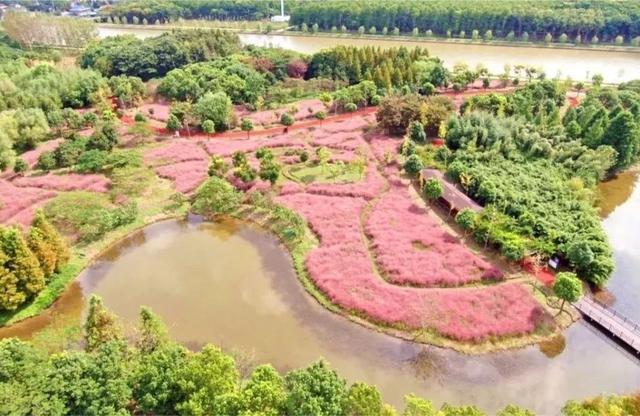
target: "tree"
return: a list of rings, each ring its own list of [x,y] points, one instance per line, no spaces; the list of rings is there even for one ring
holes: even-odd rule
[[[176,131],[180,130],[181,126],[181,122],[179,120],[174,114],[170,114],[167,120],[166,127],[168,130],[172,131]],[[213,121],[209,120],[205,121],[210,121],[213,125]],[[214,126],[214,132],[215,130],[215,124]]]
[[[216,131],[221,131],[225,130],[229,127],[233,110],[232,102],[227,94],[223,92],[210,93],[210,92],[205,94],[198,100],[193,109],[195,114],[202,120],[210,120],[214,122]]]
[[[11,117],[15,120],[13,126],[9,127],[3,121],[0,117],[0,127],[7,128],[4,133],[12,140],[15,149],[21,151],[33,149],[37,144],[45,139],[49,133],[49,128],[46,116],[42,110],[38,108],[26,108],[28,109],[12,110],[0,113],[0,116]]]
[[[562,302],[559,313],[563,312],[564,305],[566,301],[571,302],[576,302],[582,294],[582,284],[575,274],[570,272],[561,272],[556,275],[556,279],[553,288],[554,294],[563,301]]]
[[[365,31],[366,30],[364,26],[359,26],[358,30],[357,31],[360,36],[364,35]]]
[[[414,142],[418,143],[422,143],[426,142],[426,136],[424,127],[420,121],[412,121],[409,127],[410,137]]]
[[[477,219],[477,215],[472,209],[465,208],[458,212],[455,218],[455,222],[467,233],[472,231],[475,227]]]
[[[249,379],[242,389],[239,402],[240,414],[259,414],[265,416],[278,416],[284,414],[287,397],[283,379],[270,364],[258,366],[252,373]]]
[[[140,351],[147,354],[165,346],[169,343],[169,338],[167,329],[163,321],[147,307],[142,306],[140,309],[140,319],[138,329],[138,338],[136,344]]]
[[[86,149],[90,150],[94,149],[109,152],[119,143],[119,135],[113,122],[104,122],[99,126],[89,138],[86,143]]]
[[[81,154],[78,160],[75,170],[80,173],[96,173],[104,169],[105,166],[108,162],[109,157],[109,153],[103,150],[91,149],[93,150],[88,150]]]
[[[356,111],[357,109],[357,105],[354,103],[347,103],[344,107],[346,112],[352,113]]]
[[[330,369],[324,361],[319,361],[306,368],[292,371],[285,376],[286,387],[289,392],[286,405],[287,415],[294,416],[331,416],[343,414],[343,405],[346,394],[346,382],[338,376],[336,372]]]
[[[265,158],[261,160],[260,165],[259,177],[263,180],[267,180],[273,185],[275,184],[280,175],[281,166],[272,159],[270,158]]]
[[[544,38],[544,42],[548,44],[552,42],[553,38],[553,36],[549,33],[547,33]]]
[[[376,114],[376,118],[379,125],[387,130],[391,133],[404,133],[411,122],[420,119],[422,101],[418,96],[412,95],[392,95],[384,97],[381,101]]]
[[[484,35],[484,39],[485,41],[489,41],[493,40],[493,32],[491,30],[487,30]]]
[[[181,414],[204,415],[222,414],[216,406],[221,404],[223,396],[233,394],[238,390],[239,375],[233,358],[224,353],[217,347],[208,344],[200,351],[192,355],[176,372],[176,382],[182,399],[176,406],[176,411]]]
[[[282,113],[280,120],[281,124],[282,124],[288,127],[289,126],[293,125],[295,120],[293,116],[288,113],[284,113],[283,115]]]
[[[14,172],[18,174],[26,172],[28,170],[29,166],[22,158],[19,158],[15,160],[13,168]]]
[[[4,266],[6,268],[14,274],[18,282],[18,290],[23,293],[27,299],[37,294],[44,288],[45,282],[44,275],[37,258],[30,249],[26,241],[19,230],[14,228],[2,230],[0,237],[0,248],[8,258]]]
[[[640,150],[640,133],[634,117],[629,111],[621,111],[610,123],[602,139],[603,144],[609,145],[615,149],[617,153],[617,159],[615,167],[616,170],[622,170],[628,167],[635,161]]]
[[[425,183],[423,187],[423,192],[427,199],[432,202],[438,199],[442,196],[443,192],[443,188],[442,184],[439,180],[434,178],[429,178]]]
[[[203,132],[208,133],[206,134],[211,134],[215,133],[215,123],[211,120],[204,120],[201,125]]]
[[[529,36],[528,32],[524,31],[521,37],[521,38],[523,42],[528,42],[529,40]]]
[[[601,85],[604,80],[603,76],[600,74],[595,74],[594,76],[593,74],[592,81],[593,85],[597,87],[601,86]]]
[[[349,388],[344,405],[344,416],[380,416],[383,414],[384,406],[379,392],[375,387],[364,383],[355,383]]]
[[[326,119],[327,115],[325,111],[319,111],[315,113],[314,117],[318,120],[320,121],[320,126],[322,126],[322,122]]]
[[[496,415],[497,416],[535,416],[535,414],[534,413],[530,411],[511,404],[509,404],[504,408],[499,411]]]
[[[428,400],[423,399],[412,394],[404,396],[405,404],[405,408],[401,416],[433,416],[437,414],[432,402]]]
[[[104,306],[101,298],[96,295],[92,295],[89,301],[89,308],[86,320],[84,326],[85,351],[89,352],[97,350],[101,346],[110,341],[119,340],[123,338],[122,330],[115,316]]]
[[[247,137],[249,140],[250,136],[250,132],[254,129],[254,126],[252,120],[247,118],[243,118],[241,122],[241,130],[247,132]]]
[[[410,154],[412,155],[408,156],[403,166],[404,169],[407,174],[413,177],[417,175],[424,167],[423,163],[419,156],[415,154]]]
[[[317,23],[314,23],[311,30],[313,34],[317,34],[319,29],[319,27]]]
[[[308,32],[308,25],[306,23],[302,23],[300,26],[300,31],[304,33]]]
[[[37,229],[41,234],[44,240],[55,252],[55,264],[54,271],[59,272],[64,265],[69,261],[70,257],[69,249],[63,238],[53,225],[47,220],[43,210],[38,210],[35,214],[31,226],[32,229]]]
[[[560,43],[566,43],[568,41],[568,37],[566,33],[562,33],[558,39]]]
[[[9,259],[2,249],[0,249],[0,310],[7,310],[11,311],[16,309],[26,301],[26,295],[19,287],[19,282],[17,277],[9,268],[5,266]]]
[[[227,214],[235,210],[238,206],[241,200],[241,194],[238,193],[233,186],[223,179],[214,176],[210,178],[196,190],[194,202],[192,207],[194,212],[201,214]]]
[[[623,45],[624,41],[624,37],[620,35],[616,36],[614,41],[616,45]]]
[[[414,27],[412,31],[412,36],[416,37],[419,36],[419,29],[416,27]]]

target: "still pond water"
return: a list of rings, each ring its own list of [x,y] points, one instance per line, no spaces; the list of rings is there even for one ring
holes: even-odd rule
[[[321,49],[342,45],[364,46],[369,45],[387,47],[402,46],[413,47],[418,45],[427,48],[431,55],[440,57],[449,68],[460,61],[473,66],[479,63],[486,65],[491,72],[497,74],[502,72],[505,64],[515,65],[520,64],[542,68],[548,77],[570,78],[574,80],[588,80],[596,73],[602,74],[606,82],[617,83],[640,78],[640,52],[629,52],[590,50],[560,49],[537,47],[519,47],[461,43],[397,41],[382,38],[378,39],[367,39],[347,38],[252,34],[240,34],[240,40],[245,44],[280,47],[306,53],[314,53]],[[118,28],[99,26],[99,36],[104,37],[125,34],[133,34],[142,38],[158,36],[164,29]]]

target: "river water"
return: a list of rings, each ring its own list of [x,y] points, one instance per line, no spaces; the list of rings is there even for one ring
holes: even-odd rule
[[[440,57],[449,68],[460,61],[473,66],[481,62],[494,74],[502,73],[505,64],[515,65],[520,64],[542,68],[549,78],[558,76],[563,79],[569,77],[573,80],[589,80],[596,73],[603,74],[605,82],[617,83],[640,78],[640,52],[629,52],[577,49],[559,49],[539,47],[520,47],[448,42],[437,42],[395,41],[389,38],[369,39],[326,37],[254,34],[240,34],[240,40],[245,44],[280,47],[306,53],[311,53],[338,45],[347,45],[362,46],[369,45],[387,47],[402,46],[413,47],[418,45],[427,48],[431,55]],[[133,34],[142,38],[156,36],[164,31],[162,28],[116,28],[99,26],[99,36],[104,37],[125,34]]]

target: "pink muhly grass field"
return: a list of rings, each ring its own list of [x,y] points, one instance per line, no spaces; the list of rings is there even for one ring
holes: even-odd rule
[[[275,123],[279,123],[279,118],[277,114],[281,115],[288,112],[293,105],[299,109],[297,111],[293,116],[295,120],[301,120],[312,117],[319,111],[325,111],[326,109],[323,103],[317,99],[310,99],[292,103],[291,105],[273,110],[260,111],[248,114],[240,112],[236,115],[250,119],[255,125],[267,125]]]
[[[139,112],[146,116],[146,117],[165,122],[168,120],[170,112],[170,107],[168,104],[156,103],[149,104],[145,104],[139,107]],[[154,113],[152,114],[148,111],[150,110]]]
[[[206,180],[208,176],[207,172],[209,163],[208,160],[198,160],[194,161],[190,161],[155,167],[155,171],[159,176],[173,181],[176,189],[179,192],[188,194],[194,191],[200,184]]]
[[[326,122],[322,124],[322,130],[329,133],[344,132],[353,132],[354,130],[358,130],[368,126],[370,123],[370,118],[366,118],[361,116],[354,116],[354,117],[337,121],[331,122]]]
[[[303,194],[278,196],[277,201],[300,213],[319,237],[320,246],[309,253],[306,264],[310,277],[321,291],[334,303],[342,308],[380,323],[392,325],[399,324],[413,329],[432,328],[444,336],[461,341],[480,341],[493,336],[515,336],[533,332],[545,313],[524,286],[514,283],[502,284],[483,288],[465,289],[425,289],[397,286],[383,280],[375,274],[372,261],[367,250],[359,228],[359,216],[366,202],[361,198],[333,197]]]
[[[395,283],[425,286],[456,286],[488,279],[502,278],[503,274],[493,266],[473,253],[450,234],[443,230],[442,226],[429,216],[427,212],[413,201],[406,187],[394,187],[391,191],[384,195],[374,207],[366,223],[365,229],[372,242],[372,246],[378,264],[390,281]]]
[[[206,160],[210,157],[197,140],[174,139],[167,143],[147,151],[144,155],[144,162],[152,166],[190,161]]]
[[[253,152],[262,147],[269,148],[292,147],[298,147],[304,144],[301,139],[290,135],[283,135],[270,138],[224,140],[226,139],[212,139],[204,142],[204,147],[210,155],[230,156],[237,151],[244,152]]]
[[[79,174],[75,173],[63,174],[56,174],[50,173],[45,175],[20,177],[15,178],[12,182],[16,187],[30,187],[61,191],[78,191],[80,190],[98,192],[106,192],[110,189],[111,182],[108,178],[100,174]]]
[[[363,134],[361,131],[349,132],[343,132],[333,133],[321,130],[314,132],[314,136],[310,143],[314,146],[324,146],[336,149],[353,151],[359,148],[366,148],[367,144],[363,139]]]
[[[44,189],[32,187],[19,188],[4,180],[0,180],[0,222],[4,224],[9,223],[14,223],[26,225],[31,223],[35,209],[50,199],[56,196],[56,192]]]

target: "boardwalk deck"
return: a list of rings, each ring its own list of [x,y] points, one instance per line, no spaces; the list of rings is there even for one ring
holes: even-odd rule
[[[636,323],[618,313],[614,310],[605,307],[586,297],[584,297],[573,304],[588,320],[596,323],[603,332],[610,337],[622,343],[629,349],[637,355],[640,355],[640,326]]]

